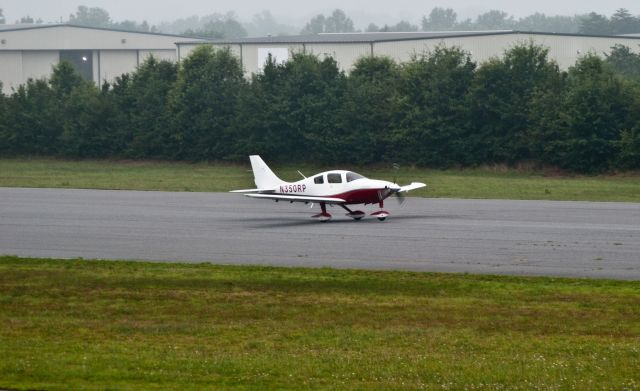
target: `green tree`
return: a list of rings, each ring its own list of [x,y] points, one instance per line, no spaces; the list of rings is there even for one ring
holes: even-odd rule
[[[557,165],[558,159],[553,147],[555,141],[564,137],[567,126],[567,116],[564,110],[564,105],[566,100],[567,88],[567,72],[560,72],[555,82],[549,83],[543,88],[535,88],[531,95],[529,106],[526,112],[527,116],[527,123],[526,140],[528,144],[528,150],[531,160],[539,165],[544,166]]]
[[[547,58],[549,49],[530,42],[517,45],[505,52],[503,59],[493,59],[481,65],[476,73],[470,89],[469,100],[469,120],[472,124],[469,141],[473,147],[472,163],[489,163],[502,162],[513,163],[531,158],[531,136],[532,126],[529,120],[529,109],[535,94],[539,95],[543,91],[553,90],[554,85],[558,83],[561,77],[557,64]]]
[[[611,32],[616,35],[623,34],[640,33],[640,18],[632,16],[627,9],[620,8],[613,14],[610,20],[611,28]]]
[[[6,122],[3,130],[0,135],[0,145],[9,152],[20,154],[52,154],[56,152],[57,140],[61,130],[60,114],[57,109],[55,96],[46,81],[29,79],[25,85],[21,85],[6,101]]]
[[[215,50],[210,46],[204,45],[195,49],[181,64],[176,83],[169,96],[169,108],[171,135],[168,145],[172,158],[194,160],[221,160],[233,153],[232,148],[234,136],[234,121],[237,113],[238,97],[246,83],[239,60],[228,48]]]
[[[188,36],[205,37],[217,39],[224,39],[243,38],[248,35],[246,30],[241,23],[237,21],[235,16],[232,12],[225,15],[217,14],[210,15],[207,19],[209,19],[199,28],[195,30],[188,30],[183,33]]]
[[[239,159],[251,154],[259,154],[270,161],[284,161],[297,158],[298,151],[302,150],[303,142],[302,137],[290,123],[288,110],[289,98],[286,94],[285,87],[286,80],[284,64],[277,63],[270,54],[262,71],[252,75],[251,81],[239,97],[239,105],[237,118],[238,136],[235,140],[234,151]]]
[[[0,80],[0,152],[9,152],[13,153],[13,146],[10,141],[12,136],[10,132],[9,126],[10,122],[9,123],[8,101],[7,97],[4,95],[2,82]]]
[[[415,164],[435,166],[447,166],[464,160],[464,147],[461,143],[466,127],[466,96],[472,81],[476,64],[470,60],[470,54],[456,47],[450,48],[439,46],[432,52],[417,56],[411,61],[402,65],[396,104],[394,108],[396,116],[393,135],[394,141],[394,155],[390,157],[395,161],[402,160]]]
[[[325,32],[325,16],[321,14],[318,14],[310,20],[300,32],[302,34],[317,34]]]
[[[579,18],[575,16],[548,16],[542,13],[535,13],[518,20],[515,25],[515,29],[526,31],[548,32],[559,33],[577,33],[580,28]]]
[[[315,161],[333,163],[341,161],[346,151],[342,140],[344,133],[337,120],[337,114],[342,102],[346,79],[333,58],[329,57],[321,59],[312,54],[296,53],[284,65],[283,73],[284,81],[282,92],[286,98],[284,107],[288,116],[287,123],[293,133],[301,137],[300,144],[304,147],[294,152],[294,156],[304,156],[309,157]]]
[[[270,11],[264,9],[263,11],[254,15],[251,22],[246,27],[250,36],[277,36],[293,34],[297,32],[296,28],[292,26],[280,23],[274,18]]]
[[[423,15],[422,22],[422,31],[442,31],[453,30],[456,28],[457,20],[457,14],[453,9],[449,8],[446,9],[438,7],[434,7],[431,11],[428,17]]]
[[[612,34],[611,24],[606,16],[592,12],[587,15],[582,17],[580,23],[579,33],[583,34],[604,35],[608,35]]]
[[[609,54],[605,54],[607,63],[617,72],[632,80],[639,81],[640,83],[640,54],[633,53],[629,47],[620,44],[616,44],[611,48],[611,52]]]
[[[640,108],[637,104],[637,97],[630,84],[626,83],[599,57],[593,54],[588,54],[580,59],[569,71],[567,90],[562,109],[562,119],[560,123],[564,125],[558,139],[549,143],[548,150],[554,158],[552,162],[568,169],[580,172],[594,172],[606,170],[612,167],[618,157],[620,144],[623,134],[627,135],[624,142],[633,145],[637,132],[637,125],[640,120]]]
[[[125,20],[120,22],[114,22],[110,24],[110,28],[128,31],[139,31],[146,32],[153,31],[155,27],[150,27],[147,21],[143,21],[142,23],[138,23],[132,20]]]
[[[514,27],[515,23],[514,19],[505,12],[497,10],[492,10],[478,16],[476,19],[475,24],[476,29],[487,30],[496,30],[511,29]]]
[[[108,12],[104,9],[97,7],[88,7],[80,4],[75,14],[70,14],[68,22],[69,24],[92,27],[107,28],[111,26],[111,19]]]
[[[107,87],[100,91],[93,83],[86,82],[78,86],[71,91],[65,104],[64,117],[64,129],[60,137],[60,148],[62,153],[67,156],[85,158],[96,158],[116,156],[121,155],[123,147],[120,138],[114,136],[116,129],[114,122],[116,115],[116,109],[108,95]]]
[[[341,9],[335,9],[330,16],[325,19],[325,32],[330,33],[346,33],[355,31],[354,27],[353,22]]]
[[[305,26],[302,30],[301,34],[337,33],[346,33],[355,31],[353,22],[341,9],[335,9],[331,15],[325,17],[324,15],[320,14],[312,18]]]
[[[104,82],[101,88],[101,95],[100,99],[104,101],[104,107],[112,107],[113,111],[113,115],[109,119],[112,129],[110,133],[113,149],[119,158],[123,156],[138,158],[147,157],[143,155],[135,155],[131,151],[134,135],[137,129],[134,123],[133,116],[137,114],[134,105],[136,96],[131,87],[132,83],[132,79],[136,72],[131,73],[126,73],[116,77],[112,83]]]
[[[380,27],[374,23],[371,23],[366,27],[365,32],[378,32],[380,31]]]
[[[285,64],[277,64],[271,58],[267,63],[262,73],[255,75],[249,88],[243,96],[239,114],[241,135],[239,153],[246,153],[248,148],[253,152],[273,156],[272,160],[281,161],[303,160],[321,163],[332,163],[344,161],[347,151],[344,140],[347,137],[340,126],[339,110],[342,106],[346,77],[339,71],[336,61],[329,57],[321,59],[312,54],[296,53]]]
[[[618,143],[619,154],[616,160],[615,165],[616,168],[627,169],[633,169],[635,170],[640,169],[640,124],[638,124],[631,129],[622,131],[620,139]]]
[[[42,24],[44,20],[40,19],[36,20],[30,16],[27,15],[26,17],[21,17],[19,21],[16,22],[16,24]]]
[[[412,24],[406,21],[400,21],[394,25],[388,26],[390,25],[385,25],[381,28],[380,28],[376,31],[383,32],[409,32],[418,31],[418,26]]]
[[[49,82],[54,93],[59,100],[66,100],[74,89],[86,83],[87,83],[71,63],[65,61],[61,61],[53,68],[52,75]]]
[[[10,115],[9,122],[10,126],[6,130],[5,134],[9,143],[13,146],[14,153],[57,154],[62,143],[59,142],[64,129],[70,98],[74,90],[87,83],[79,74],[71,64],[63,61],[54,66],[51,78],[48,82],[44,80],[30,80],[16,91],[9,99],[8,106]]]
[[[339,117],[338,128],[346,130],[341,140],[347,150],[342,160],[346,162],[358,164],[367,164],[379,162],[388,156],[394,115],[394,104],[400,78],[398,65],[391,59],[386,57],[374,57],[366,56],[357,60],[347,80],[345,95],[338,113]]]
[[[167,130],[167,115],[169,94],[176,81],[178,69],[175,63],[167,61],[160,61],[150,55],[137,69],[131,76],[130,81],[120,82],[121,86],[115,85],[112,93],[117,97],[116,102],[119,112],[128,114],[119,126],[129,131],[127,155],[138,158],[145,157],[159,158],[170,155],[165,146],[169,137]]]

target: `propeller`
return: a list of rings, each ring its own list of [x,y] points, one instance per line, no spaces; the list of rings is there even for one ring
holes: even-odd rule
[[[400,206],[403,206],[406,200],[404,194],[398,190],[394,190],[395,195],[398,202]],[[392,166],[394,170],[394,174],[393,183],[397,185],[397,173],[400,169],[400,165],[396,163],[393,163]]]

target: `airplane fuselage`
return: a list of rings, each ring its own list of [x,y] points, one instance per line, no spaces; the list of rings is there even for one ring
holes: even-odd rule
[[[378,203],[391,195],[393,189],[397,189],[399,186],[391,182],[366,178],[349,171],[336,170],[323,172],[296,182],[284,182],[278,186],[273,190],[273,194],[288,195],[296,195],[314,197],[323,197],[340,198],[346,200],[345,204],[371,204]]]

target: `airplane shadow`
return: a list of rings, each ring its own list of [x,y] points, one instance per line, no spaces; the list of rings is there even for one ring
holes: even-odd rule
[[[301,217],[301,219],[283,218],[248,218],[234,221],[239,221],[249,223],[259,223],[264,222],[264,224],[252,224],[247,228],[259,229],[295,227],[302,226],[325,226],[329,227],[337,224],[341,225],[346,224],[354,224],[358,225],[367,224],[392,224],[397,221],[421,220],[439,218],[459,218],[458,216],[446,215],[408,215],[404,216],[390,216],[386,221],[379,221],[373,217],[367,217],[358,221],[348,218],[335,218],[327,222],[323,223],[314,219]]]

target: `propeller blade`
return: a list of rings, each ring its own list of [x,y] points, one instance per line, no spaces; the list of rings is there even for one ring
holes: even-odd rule
[[[397,184],[397,173],[400,167],[400,165],[396,163],[393,163],[392,166],[394,170],[394,172],[393,183]]]
[[[400,206],[403,206],[406,201],[405,195],[401,192],[397,192],[395,193],[396,199],[397,199]]]

